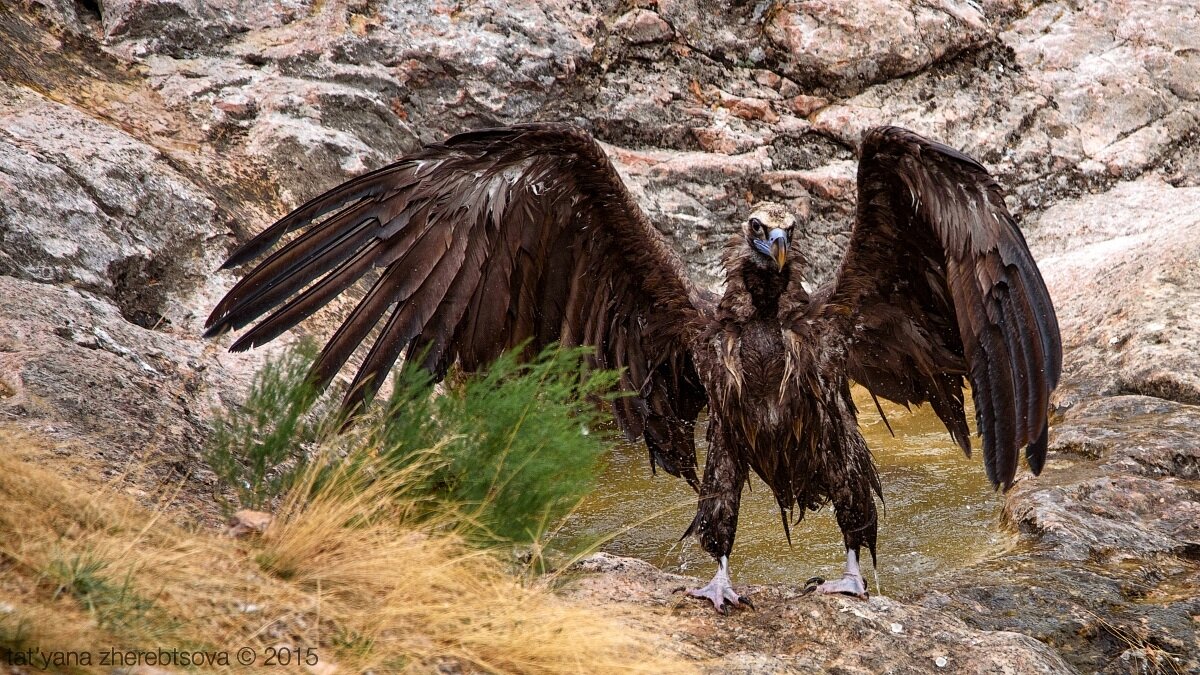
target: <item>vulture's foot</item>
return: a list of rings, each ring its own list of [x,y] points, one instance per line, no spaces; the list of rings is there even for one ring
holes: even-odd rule
[[[815,590],[820,593],[829,594],[843,594],[853,596],[864,600],[868,598],[868,595],[863,578],[858,575],[852,575],[846,574],[840,580],[834,581],[827,581],[817,586]]]
[[[806,586],[806,592],[814,591],[825,594],[843,594],[866,600],[869,595],[859,569],[856,552],[848,549],[845,570],[842,579],[835,581],[825,581],[818,578],[811,579]]]
[[[687,596],[710,600],[717,612],[727,616],[730,607],[747,607],[754,610],[754,606],[749,597],[739,595],[734,591],[728,575],[728,559],[724,556],[719,559],[718,569],[712,580],[704,587],[686,590]]]

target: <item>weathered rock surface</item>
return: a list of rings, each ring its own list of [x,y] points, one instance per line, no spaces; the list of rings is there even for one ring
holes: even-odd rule
[[[652,219],[678,244],[698,281],[717,285],[719,248],[752,201],[769,197],[810,215],[804,231],[816,282],[828,276],[846,243],[855,200],[855,146],[864,127],[901,124],[961,147],[990,166],[1007,188],[1056,300],[1067,351],[1048,468],[1040,479],[1021,481],[1007,499],[1006,520],[1021,533],[1020,549],[975,568],[946,574],[914,605],[794,597],[794,588],[759,588],[767,610],[720,620],[689,604],[678,608],[693,628],[676,640],[727,670],[770,673],[818,668],[927,670],[944,648],[949,669],[1062,669],[1062,661],[1016,631],[1046,644],[1083,671],[1200,670],[1198,433],[1200,302],[1200,19],[1192,2],[1030,0],[704,3],[669,0],[375,1],[19,0],[0,4],[0,423],[34,428],[121,465],[131,457],[165,467],[158,477],[206,473],[197,457],[214,407],[237,398],[264,352],[233,356],[197,339],[201,321],[232,277],[211,272],[231,246],[320,190],[454,131],[531,119],[576,120],[604,141]],[[645,602],[672,606],[665,576],[612,569],[595,573]]]
[[[1200,408],[1197,396],[1200,282],[1195,263],[1200,257],[1200,189],[1172,186],[1154,178],[1119,184],[1105,193],[1060,202],[1043,212],[1031,226],[1031,245],[1041,254],[1040,265],[1055,298],[1067,356],[1047,467],[1040,479],[1019,481],[1006,502],[1004,518],[1023,535],[1021,550],[977,567],[952,573],[921,600],[926,606],[952,610],[980,629],[1020,631],[1060,649],[1070,663],[1084,672],[1200,670],[1200,565]]]
[[[1041,252],[1041,266],[1047,282],[1054,290],[1065,344],[1073,356],[1065,365],[1068,378],[1078,390],[1071,399],[1087,394],[1142,394],[1195,405],[1200,404],[1200,317],[1194,310],[1200,306],[1200,238],[1200,187],[1173,187],[1154,176],[1121,184],[1104,193],[1061,202],[1042,213],[1031,228],[1033,245]]]
[[[192,292],[220,262],[217,249],[204,243],[223,228],[214,205],[201,188],[187,180],[154,148],[67,105],[51,101],[27,89],[0,84],[0,163],[6,195],[11,195],[1,207],[5,224],[0,262],[0,273],[43,283],[68,284],[112,297],[129,321],[150,329],[162,321],[179,320],[181,308],[171,306],[165,299],[178,292]]]
[[[223,353],[217,346],[196,341],[193,332],[166,328],[148,329],[126,319],[112,301],[94,292],[0,275],[0,424],[17,423],[46,437],[61,441],[65,452],[85,453],[109,463],[114,475],[133,465],[148,464],[152,474],[168,482],[190,477],[198,492],[212,487],[212,476],[200,458],[212,411],[239,401],[261,357]]]
[[[979,631],[946,614],[877,596],[866,602],[846,597],[803,595],[799,588],[787,586],[750,586],[745,589],[757,610],[737,610],[728,618],[715,613],[709,603],[686,598],[678,589],[705,584],[702,580],[663,572],[645,562],[601,553],[579,562],[577,575],[568,583],[568,594],[591,603],[630,602],[670,612],[678,624],[673,634],[664,636],[665,645],[700,661],[706,673],[769,673],[783,675],[794,673],[833,672],[852,674],[945,672],[952,673],[1069,673],[1072,669],[1047,646],[1022,634],[1004,631]]]
[[[856,93],[866,86],[913,73],[968,49],[984,46],[990,36],[989,25],[977,4],[965,2],[948,2],[939,7],[901,1],[861,3],[844,3],[815,0],[782,5],[765,17],[763,29],[769,44],[779,51],[780,70],[805,88],[822,87],[839,94]]]

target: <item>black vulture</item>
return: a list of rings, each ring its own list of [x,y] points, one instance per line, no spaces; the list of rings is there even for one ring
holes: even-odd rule
[[[717,561],[718,571],[708,586],[688,591],[722,611],[748,603],[730,585],[728,567],[743,486],[751,470],[773,490],[784,524],[832,501],[848,555],[844,578],[818,586],[821,592],[867,596],[857,561],[863,545],[875,556],[879,478],[856,420],[849,384],[856,381],[876,396],[907,405],[929,403],[963,451],[971,453],[963,392],[969,382],[988,477],[995,487],[1012,485],[1022,447],[1033,474],[1041,472],[1046,454],[1049,399],[1061,372],[1061,339],[1046,286],[996,182],[982,165],[952,148],[897,127],[872,128],[861,139],[856,216],[847,251],[831,282],[809,292],[795,214],[770,203],[754,209],[724,250],[726,289],[720,298],[689,281],[678,253],[641,210],[600,145],[585,130],[566,124],[534,123],[462,133],[344,183],[299,207],[232,253],[226,269],[256,260],[294,230],[303,230],[252,268],[218,304],[207,321],[207,336],[257,323],[234,342],[233,351],[262,345],[295,326],[373,269],[381,273],[320,353],[310,375],[318,386],[327,386],[372,329],[380,328],[343,402],[350,409],[369,399],[402,353],[440,378],[454,362],[471,372],[521,344],[534,353],[550,343],[594,346],[590,366],[621,369],[620,387],[631,394],[611,401],[616,421],[629,438],[644,438],[652,466],[684,479],[698,492],[698,510],[688,530]],[[702,476],[698,476],[693,427],[707,406],[710,448]]]

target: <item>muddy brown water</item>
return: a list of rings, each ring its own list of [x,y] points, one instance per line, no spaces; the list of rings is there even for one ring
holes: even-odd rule
[[[928,405],[910,410],[882,402],[896,437],[889,433],[865,390],[855,391],[861,427],[880,470],[886,507],[880,517],[878,578],[884,595],[903,596],[920,590],[923,578],[937,570],[968,565],[993,556],[1012,546],[1015,538],[998,525],[1002,496],[992,490],[984,474],[977,437],[972,459],[964,458]],[[678,541],[694,515],[696,497],[685,482],[662,473],[652,477],[644,446],[621,443],[608,452],[606,468],[599,485],[567,522],[564,533],[576,545],[611,537],[599,550],[644,559],[667,571],[707,578],[715,567],[694,540]],[[845,556],[831,506],[806,514],[802,522],[792,527],[792,546],[785,539],[778,510],[765,484],[753,476],[743,501],[731,564],[734,583],[802,583],[812,576],[839,577]],[[872,594],[877,590],[868,561],[863,570]],[[703,467],[703,426],[699,424],[700,460]]]

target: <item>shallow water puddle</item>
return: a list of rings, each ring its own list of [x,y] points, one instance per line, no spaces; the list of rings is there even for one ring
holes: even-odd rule
[[[897,437],[890,436],[866,390],[856,388],[855,397],[862,429],[881,473],[886,509],[880,520],[878,572],[883,594],[899,596],[919,590],[923,577],[939,569],[962,566],[990,557],[1009,546],[1014,538],[1000,530],[998,520],[1002,497],[991,489],[984,474],[977,438],[973,459],[965,458],[928,405],[912,411],[881,401]],[[652,477],[644,446],[621,443],[611,451],[599,485],[568,523],[566,533],[576,544],[618,533],[599,550],[642,558],[666,570],[707,578],[713,570],[711,560],[693,540],[678,542],[694,514],[696,497],[685,482],[662,473]],[[807,513],[802,523],[792,526],[792,547],[785,540],[778,510],[766,486],[754,476],[744,497],[731,565],[735,583],[803,582],[811,576],[839,577],[845,555],[831,506]],[[872,594],[877,591],[868,565],[863,570]],[[701,468],[706,447],[701,438]]]

